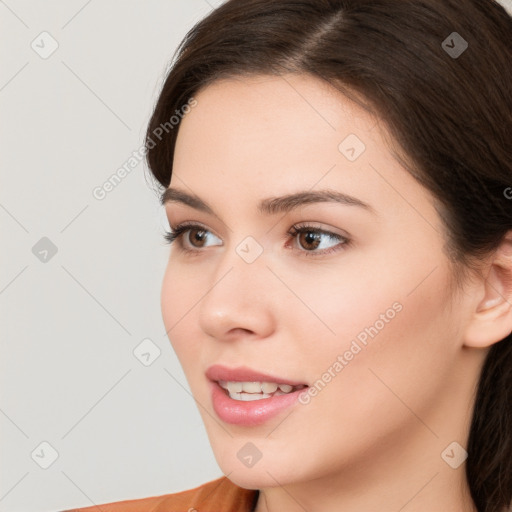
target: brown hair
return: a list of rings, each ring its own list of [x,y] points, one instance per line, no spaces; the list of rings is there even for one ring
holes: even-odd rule
[[[512,229],[512,156],[512,19],[500,4],[493,0],[230,0],[192,27],[180,46],[159,97],[146,134],[147,162],[154,177],[163,188],[170,184],[178,127],[169,127],[169,119],[203,88],[215,80],[243,75],[265,74],[306,73],[328,82],[382,120],[399,148],[395,154],[407,170],[432,193],[446,230],[446,248],[458,270],[457,280],[460,285],[468,269],[477,270],[479,261],[498,247],[507,231]],[[504,512],[512,503],[512,334],[491,347],[483,367],[476,395],[467,449],[466,474],[472,498],[479,512]],[[155,143],[155,133],[163,127],[166,133],[161,142]]]

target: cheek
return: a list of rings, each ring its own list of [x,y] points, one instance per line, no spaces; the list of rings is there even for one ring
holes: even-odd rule
[[[169,262],[163,278],[161,290],[161,309],[162,317],[167,334],[172,346],[175,351],[180,362],[186,369],[188,360],[200,349],[200,337],[197,331],[197,324],[194,320],[194,306],[199,302],[205,291],[193,286],[196,279],[192,273],[192,265],[189,270],[186,266],[178,266]]]
[[[317,293],[309,295],[309,305],[335,334],[331,332],[315,318],[306,320],[300,326],[308,329],[309,335],[302,333],[302,350],[307,356],[308,375],[318,391],[307,407],[315,408],[318,414],[337,418],[348,437],[355,443],[363,428],[369,432],[388,424],[390,431],[402,422],[415,420],[403,403],[408,403],[417,413],[426,412],[432,405],[448,380],[457,351],[457,326],[447,290],[449,270],[440,263],[433,274],[428,275],[436,265],[432,263],[431,267],[427,266],[405,268],[400,272],[381,274],[377,283],[374,275],[349,275],[320,283]],[[317,335],[314,343],[308,342],[315,331]],[[373,418],[382,424],[367,422],[368,418]],[[298,294],[306,292],[299,289]]]
[[[346,353],[352,367],[358,361],[367,365],[373,360],[378,363],[380,357],[386,354],[389,366],[397,365],[411,355],[414,362],[418,359],[418,354],[433,356],[440,350],[449,334],[452,313],[449,308],[451,299],[447,290],[447,283],[450,277],[449,269],[441,254],[432,254],[428,262],[414,257],[414,250],[404,248],[403,254],[410,254],[410,259],[406,259],[391,251],[367,258],[362,262],[352,258],[346,258],[341,265],[331,268],[320,267],[309,270],[306,278],[290,272],[284,279],[297,297],[283,293],[282,299],[288,306],[280,310],[280,322],[295,329],[293,339],[302,341],[302,347],[317,374],[334,362],[337,356]],[[291,300],[296,305],[290,309]]]
[[[346,263],[331,268],[321,267],[309,269],[307,273],[299,272],[284,274],[283,278],[293,294],[284,289],[281,293],[281,308],[279,312],[280,323],[295,330],[293,339],[303,343],[304,353],[312,352],[312,356],[325,365],[325,357],[333,358],[351,348],[351,343],[355,338],[363,344],[372,339],[374,333],[387,331],[395,318],[403,314],[403,304],[406,294],[412,288],[406,275],[390,277],[390,272],[380,273],[375,270],[384,266],[364,263],[366,271],[356,270],[356,263],[347,259]]]
[[[310,350],[313,342],[317,354],[321,359],[325,354],[342,353],[352,347],[352,341],[357,340],[363,347],[371,344],[381,349],[377,341],[390,337],[395,339],[385,344],[387,350],[402,350],[403,346],[411,347],[415,339],[425,339],[439,332],[443,323],[449,323],[449,307],[451,300],[447,288],[450,272],[443,255],[430,252],[430,258],[424,260],[423,251],[406,246],[398,252],[391,247],[387,250],[381,247],[377,254],[368,253],[363,260],[351,256],[344,259],[343,264],[330,267],[321,266],[309,269],[307,273],[289,272],[283,276],[295,296],[283,292],[282,297],[287,306],[280,311],[280,322],[290,327],[299,322],[302,335],[294,338],[308,344],[302,348]],[[437,337],[427,343],[431,347],[438,341]],[[292,302],[296,307],[290,309]],[[407,259],[402,254],[409,254]]]

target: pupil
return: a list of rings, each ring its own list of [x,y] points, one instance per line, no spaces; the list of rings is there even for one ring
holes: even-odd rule
[[[307,232],[305,233],[306,241],[306,245],[310,244],[314,244],[314,248],[318,247],[319,243],[318,237],[319,239],[319,233]]]
[[[198,229],[192,231],[196,233],[195,234],[193,237],[194,241],[201,242],[205,237],[205,231],[203,230],[196,230]]]

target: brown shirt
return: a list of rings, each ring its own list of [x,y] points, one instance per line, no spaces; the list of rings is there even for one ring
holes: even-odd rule
[[[237,486],[226,477],[222,477],[216,480],[206,483],[198,487],[185,491],[153,497],[122,501],[69,510],[61,512],[254,512],[259,493],[257,490],[248,490]]]

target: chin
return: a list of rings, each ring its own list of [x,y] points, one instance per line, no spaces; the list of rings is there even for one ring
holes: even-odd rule
[[[258,470],[256,467],[244,469],[238,467],[234,470],[232,466],[226,466],[226,468],[222,467],[221,468],[224,474],[235,484],[242,488],[254,490],[275,487],[292,483],[291,475],[286,475],[279,471],[279,468],[274,467],[270,469],[270,475],[267,471],[267,468],[262,466]],[[292,481],[296,481],[294,477]]]
[[[303,473],[306,468],[299,462],[290,461],[283,457],[283,453],[276,449],[270,450],[267,458],[263,452],[260,459],[250,467],[245,465],[239,459],[238,454],[239,446],[243,446],[247,443],[244,441],[238,442],[234,439],[235,442],[225,445],[219,450],[214,449],[214,453],[218,464],[222,471],[232,482],[240,487],[248,489],[254,489],[269,488],[284,485],[288,485],[305,479]],[[265,452],[264,446],[261,451]]]

